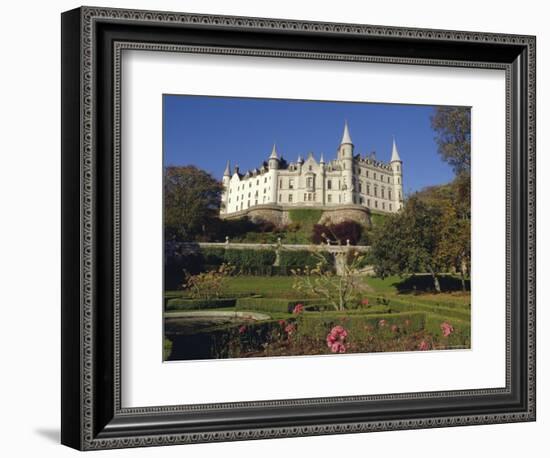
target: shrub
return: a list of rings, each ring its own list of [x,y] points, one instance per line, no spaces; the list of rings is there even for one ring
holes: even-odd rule
[[[225,248],[213,247],[206,247],[201,249],[202,255],[204,260],[204,264],[206,268],[216,268],[220,266],[224,262]]]
[[[191,297],[196,298],[208,299],[220,297],[227,283],[227,278],[233,271],[235,268],[227,264],[222,264],[217,269],[192,275],[187,275],[184,282],[184,286],[190,293]]]
[[[264,249],[260,250],[246,249],[226,249],[224,255],[224,262],[228,263],[235,267],[236,272],[241,274],[260,275],[271,275],[272,267],[276,259],[276,254],[274,250]]]
[[[332,266],[333,264],[333,254],[326,252],[319,253],[308,250],[300,250],[294,251],[288,250],[290,251],[281,251],[280,256],[280,266],[286,269],[286,274],[291,274],[290,269],[297,269],[314,268],[319,264],[320,260],[319,256],[323,257],[327,265]]]
[[[316,224],[313,226],[313,230],[311,238],[312,242],[317,244],[326,243],[328,239],[332,243],[338,243],[346,246],[348,239],[351,245],[356,245],[361,238],[362,232],[362,226],[358,223],[354,221],[344,221],[336,224],[324,225]]]
[[[198,299],[173,298],[168,300],[166,306],[166,311],[202,310],[200,309],[219,308],[234,307],[237,299],[231,298]]]
[[[165,257],[165,261],[164,290],[171,290],[182,289],[182,280],[184,276],[184,272],[194,275],[204,270],[204,258],[201,252],[188,254],[183,255],[175,253]]]

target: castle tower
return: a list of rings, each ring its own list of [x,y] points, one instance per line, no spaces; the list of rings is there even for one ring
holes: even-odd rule
[[[222,212],[227,214],[228,208],[228,200],[230,183],[231,177],[230,166],[230,162],[228,159],[222,180],[223,189],[221,198],[222,202]]]
[[[270,203],[277,203],[278,176],[279,162],[279,158],[276,147],[275,142],[268,160],[268,175],[269,185],[271,189],[269,194],[270,198]]]
[[[402,162],[400,158],[396,144],[395,138],[393,138],[392,151],[390,162],[391,167],[393,172],[393,192],[392,201],[395,206],[395,209],[398,210],[402,208],[403,204],[403,183],[402,178],[403,174],[402,169]]]
[[[347,121],[345,123],[344,130],[340,146],[338,150],[338,158],[339,158],[343,168],[342,176],[345,183],[345,189],[343,193],[343,203],[348,204],[353,204],[353,156],[354,146],[352,142]]]

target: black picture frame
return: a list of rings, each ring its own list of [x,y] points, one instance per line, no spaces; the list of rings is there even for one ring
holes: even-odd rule
[[[535,419],[535,37],[528,36],[254,18],[83,7],[62,14],[62,429],[61,442],[68,446],[83,450],[406,429],[528,421]],[[506,71],[507,123],[507,209],[506,220],[507,382],[505,388],[308,399],[162,407],[122,408],[120,400],[120,164],[118,139],[120,83],[119,60],[122,49],[142,49],[314,59],[327,59],[502,69]]]

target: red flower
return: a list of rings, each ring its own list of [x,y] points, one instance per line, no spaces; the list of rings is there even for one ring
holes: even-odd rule
[[[366,306],[369,305],[369,301],[368,298],[364,298],[361,302],[361,304]]]
[[[281,320],[278,321],[279,325],[282,327],[284,327],[286,325],[286,321],[281,319]]]
[[[452,332],[453,334],[454,330],[453,326],[449,323],[448,322],[444,322],[440,325],[441,331],[442,329],[443,336],[448,337]]]
[[[328,348],[330,348],[333,353],[344,353],[346,350],[345,341],[347,337],[348,333],[342,326],[338,325],[333,327],[329,333],[327,334],[326,341]]]
[[[239,334],[242,334],[246,332],[247,328],[245,325],[241,325],[243,326],[240,326],[239,330]]]
[[[303,312],[304,308],[303,304],[299,303],[300,304],[296,304],[296,306],[294,308],[292,313],[295,314],[299,314]]]
[[[285,327],[285,331],[289,336],[293,334],[296,330],[296,328],[294,324],[289,324]]]
[[[422,340],[422,341],[419,346],[419,350],[424,351],[431,349],[429,344],[426,340]]]

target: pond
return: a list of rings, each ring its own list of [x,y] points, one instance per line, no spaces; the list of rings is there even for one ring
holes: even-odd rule
[[[247,326],[261,324],[261,322],[270,320],[270,316],[262,313],[248,312],[213,311],[195,311],[191,312],[178,312],[165,315],[164,326],[165,337],[172,341],[172,350],[168,360],[191,360],[224,358],[231,357],[231,340],[237,336],[242,325]]]

